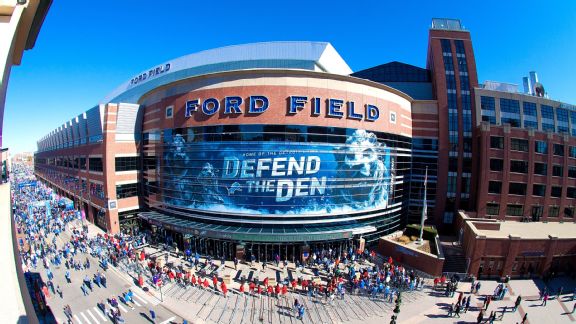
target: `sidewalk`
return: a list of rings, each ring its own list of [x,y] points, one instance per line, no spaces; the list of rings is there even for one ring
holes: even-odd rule
[[[11,213],[10,192],[10,183],[5,184],[0,184],[0,227],[2,238],[0,241],[0,260],[3,260],[0,270],[0,289],[3,293],[2,310],[0,313],[0,323],[36,323],[38,320],[35,313],[30,296],[28,292],[19,259],[15,230],[13,224]]]

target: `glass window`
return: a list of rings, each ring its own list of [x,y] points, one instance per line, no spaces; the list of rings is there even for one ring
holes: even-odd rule
[[[568,151],[569,157],[574,158],[576,158],[576,146],[569,146]]]
[[[165,117],[168,119],[173,117],[173,106],[168,106],[167,108],[166,106]]]
[[[511,150],[518,151],[528,152],[528,140],[515,138],[511,138]]]
[[[523,114],[526,116],[531,116],[535,117],[537,116],[536,105],[535,103],[529,102],[523,102]]]
[[[510,182],[509,185],[509,194],[514,195],[526,195],[526,189],[527,185],[526,183],[522,183]]]
[[[138,157],[116,157],[115,160],[115,165],[116,171],[133,171],[138,169]]]
[[[556,119],[559,124],[562,123],[567,125],[568,123],[568,112],[567,110],[558,108],[556,111]]]
[[[449,172],[458,172],[458,158],[456,157],[450,157],[449,160]]]
[[[504,112],[511,113],[515,113],[519,114],[520,112],[519,103],[517,100],[513,100],[504,98],[500,98],[501,111]]]
[[[472,173],[472,158],[468,157],[464,157],[463,159],[462,168],[462,172],[468,173]]]
[[[557,156],[564,156],[564,145],[560,144],[554,144],[553,149],[554,150],[553,154]]]
[[[524,120],[524,128],[528,128],[537,130],[538,128],[538,122],[534,121]]]
[[[559,207],[557,206],[550,206],[548,216],[551,217],[558,217],[559,213]]]
[[[541,105],[541,113],[542,131],[550,131],[554,132],[555,130],[554,117],[554,111],[553,107],[545,105]]]
[[[136,183],[130,183],[132,184],[128,184],[116,185],[116,193],[117,199],[119,199],[136,196],[138,195],[138,184]]]
[[[482,120],[488,122],[493,125],[496,125],[496,102],[493,97],[481,96],[480,99],[480,106],[482,113]]]
[[[528,163],[527,161],[515,160],[511,160],[510,163],[510,172],[519,173],[528,173]]]
[[[554,120],[554,111],[553,107],[546,105],[541,105],[541,118],[546,119]]]
[[[571,178],[576,178],[576,166],[568,166],[568,177]]]
[[[564,217],[574,218],[575,207],[565,207],[564,210]]]
[[[441,45],[443,53],[450,53],[451,55],[451,44],[450,40],[446,39],[441,39]]]
[[[546,192],[546,185],[542,184],[533,184],[533,195],[536,196],[544,197]]]
[[[455,176],[450,176],[448,177],[447,192],[452,193],[456,193],[457,177]]]
[[[546,163],[542,163],[536,162],[534,165],[534,174],[541,175],[547,175],[547,165]]]
[[[523,205],[508,204],[506,214],[510,216],[522,216],[523,214]]]
[[[504,147],[504,139],[503,137],[495,136],[490,136],[490,147],[492,148],[499,149],[503,149]]]
[[[520,127],[520,112],[519,101],[504,98],[500,98],[501,121],[502,125],[507,123],[514,127]]]
[[[495,203],[487,203],[486,206],[486,214],[489,215],[498,215],[499,213],[499,204]]]
[[[102,158],[89,158],[89,170],[91,171],[102,172],[103,170]]]
[[[562,187],[558,186],[552,186],[551,189],[551,197],[560,198],[562,195]]]
[[[563,167],[560,165],[553,165],[553,173],[552,175],[556,177],[562,177],[563,175]]]
[[[490,170],[493,171],[502,171],[503,169],[503,159],[497,159],[494,158],[490,159]]]
[[[567,190],[567,197],[570,198],[576,198],[576,188],[572,187],[568,187]]]
[[[496,194],[500,194],[501,192],[502,182],[498,181],[489,181],[489,185],[488,192],[491,193]]]
[[[543,141],[535,141],[535,151],[536,153],[547,154],[547,142]]]
[[[443,222],[446,224],[451,224],[453,221],[454,216],[454,212],[445,212]]]
[[[494,97],[482,96],[481,97],[481,109],[484,110],[491,111],[495,111],[495,101]]]

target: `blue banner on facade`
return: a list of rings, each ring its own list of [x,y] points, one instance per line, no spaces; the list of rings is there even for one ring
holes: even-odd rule
[[[393,195],[394,161],[389,148],[383,143],[379,142],[374,134],[363,130],[357,130],[347,137],[345,144],[331,144],[269,141],[265,142],[234,141],[226,142],[203,142],[187,143],[178,135],[171,137],[165,145],[160,174],[163,202],[174,206],[215,212],[288,215],[293,214],[340,214],[386,208]]]

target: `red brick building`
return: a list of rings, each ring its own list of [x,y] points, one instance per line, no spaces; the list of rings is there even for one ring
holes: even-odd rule
[[[311,249],[331,248],[345,250],[365,242],[375,243],[380,236],[402,228],[407,223],[419,223],[424,203],[424,180],[427,172],[427,222],[448,233],[465,229],[457,216],[462,209],[480,218],[513,221],[574,222],[576,191],[576,107],[547,98],[540,83],[521,94],[515,86],[492,82],[479,85],[471,34],[455,19],[433,19],[429,34],[425,68],[393,61],[354,73],[328,42],[274,42],[232,46],[186,55],[145,70],[118,87],[97,106],[63,124],[39,141],[35,159],[36,175],[73,200],[88,219],[109,232],[128,231],[141,224],[168,241],[207,252],[232,256],[234,252],[251,253],[265,259],[275,254],[292,258]],[[478,271],[484,249],[473,249],[475,230],[468,233],[469,270]],[[477,226],[499,227],[490,221]],[[498,270],[508,271],[510,260]],[[548,261],[539,263],[537,267],[549,267]]]
[[[479,278],[503,277],[508,275],[513,278],[522,277],[526,278],[535,275],[544,275],[548,273],[565,274],[573,274],[576,269],[576,225],[573,221],[569,223],[555,222],[531,222],[505,221],[493,219],[475,218],[476,214],[460,212],[457,222],[458,226],[463,229],[462,244],[468,259],[468,273]]]

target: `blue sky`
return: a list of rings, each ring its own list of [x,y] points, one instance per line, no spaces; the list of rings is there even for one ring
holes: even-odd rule
[[[471,31],[480,82],[492,80],[521,84],[522,77],[532,70],[536,70],[542,83],[553,99],[576,104],[576,1],[450,1],[409,1],[389,3],[385,1],[225,1],[138,1],[100,0],[96,1],[54,1],[33,49],[25,53],[21,66],[13,67],[8,88],[4,125],[4,146],[11,148],[12,152],[34,151],[38,139],[67,120],[92,107],[116,87],[140,72],[167,60],[198,51],[227,45],[274,40],[310,40],[331,42],[354,71],[392,61],[399,61],[425,67],[428,31],[432,17],[460,18],[465,28]]]

